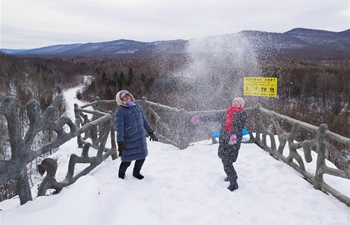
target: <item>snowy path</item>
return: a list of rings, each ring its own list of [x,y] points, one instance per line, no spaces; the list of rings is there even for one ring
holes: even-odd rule
[[[127,172],[125,180],[121,180],[117,176],[120,159],[113,161],[109,158],[88,175],[81,178],[74,184],[64,189],[60,194],[37,198],[20,207],[18,199],[9,200],[1,203],[1,225],[38,224],[72,224],[97,225],[102,224],[113,225],[117,224],[128,225],[140,224],[159,225],[176,225],[180,224],[199,225],[254,225],[294,225],[298,224],[317,225],[350,225],[349,208],[331,196],[316,190],[295,171],[287,165],[273,158],[253,144],[243,144],[235,167],[239,177],[239,189],[233,192],[227,190],[228,183],[224,182],[224,172],[220,161],[217,156],[217,144],[212,145],[210,140],[191,144],[186,150],[180,150],[170,145],[156,142],[148,142],[149,154],[142,170],[145,180],[137,180],[132,175],[132,166]],[[67,170],[67,162],[70,153],[82,151],[76,147],[76,140],[67,142],[57,154],[61,166],[56,177],[64,177]]]

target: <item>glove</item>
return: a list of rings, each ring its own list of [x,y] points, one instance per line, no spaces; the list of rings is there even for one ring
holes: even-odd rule
[[[195,116],[191,119],[191,121],[193,124],[198,124],[200,121],[200,116],[197,115]]]
[[[237,143],[237,138],[236,134],[234,134],[230,136],[229,145],[232,145]]]
[[[125,146],[123,141],[119,141],[121,142],[118,142],[118,148],[119,156],[122,156],[123,155],[123,151],[126,150],[128,150],[126,146]]]
[[[149,132],[150,140],[151,141],[158,141],[158,139],[155,135],[153,131],[151,131]]]

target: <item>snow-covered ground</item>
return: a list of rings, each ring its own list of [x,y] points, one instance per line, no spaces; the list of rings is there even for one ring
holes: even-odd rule
[[[148,142],[149,154],[141,172],[146,177],[142,180],[138,180],[132,176],[132,165],[129,169],[124,180],[118,178],[117,174],[121,159],[114,160],[108,159],[89,174],[81,178],[74,184],[63,189],[60,194],[41,197],[36,197],[36,188],[32,188],[34,200],[20,206],[18,197],[1,203],[0,225],[44,224],[56,225],[69,224],[98,225],[102,224],[113,225],[117,224],[128,225],[141,224],[158,225],[176,225],[180,224],[203,225],[244,225],[294,225],[298,224],[317,225],[350,225],[349,207],[339,201],[332,196],[316,190],[295,171],[287,165],[273,158],[254,144],[243,144],[235,167],[238,173],[239,189],[231,193],[227,188],[228,183],[224,181],[225,177],[221,162],[217,156],[217,144],[211,144],[211,139],[191,144],[186,150],[180,150],[173,146],[157,142]],[[71,153],[80,153],[81,149],[77,148],[76,140],[74,139],[61,146],[60,150],[51,157],[58,158],[59,167],[56,178],[60,181],[66,176],[68,160]],[[73,103],[83,104],[74,98],[76,89],[72,89],[65,92],[65,97],[70,107],[69,114],[73,118]],[[349,195],[350,181],[344,180],[336,184]]]

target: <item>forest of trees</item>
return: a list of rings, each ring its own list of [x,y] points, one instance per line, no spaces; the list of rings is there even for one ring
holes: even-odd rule
[[[242,95],[243,91],[242,83],[244,75],[255,76],[272,76],[278,78],[278,98],[246,97],[247,106],[254,106],[259,103],[266,108],[302,121],[318,126],[322,123],[328,124],[330,130],[343,136],[350,137],[350,83],[347,79],[350,73],[349,58],[320,58],[282,57],[259,59],[256,66],[248,62],[241,62],[254,67],[255,74],[250,74],[250,70],[239,71],[237,67],[233,68],[230,63],[223,63],[214,58],[205,64],[215,69],[206,72],[205,77],[194,75],[184,79],[184,68],[189,68],[193,60],[187,55],[180,55],[98,56],[11,56],[0,52],[0,100],[9,95],[15,96],[18,100],[18,116],[25,126],[26,115],[25,108],[26,103],[32,99],[37,99],[44,110],[50,104],[54,97],[64,89],[83,84],[82,75],[91,75],[94,81],[76,96],[85,101],[94,101],[97,96],[107,100],[115,99],[115,94],[122,89],[126,89],[133,93],[136,99],[146,96],[148,100],[171,106],[192,110],[225,109],[235,95]],[[9,159],[9,148],[7,127],[5,118],[0,118],[0,159]],[[9,183],[11,188],[4,188],[0,196],[0,200],[15,194],[15,184]],[[38,145],[45,143],[45,139],[49,139],[51,134],[43,134],[42,140],[38,140]],[[14,193],[7,193],[9,189],[14,190]]]
[[[319,59],[295,59],[288,61],[281,61],[278,68],[271,67],[266,70],[274,71],[269,73],[278,77],[278,98],[270,100],[265,106],[270,109],[293,118],[318,126],[322,123],[326,123],[330,130],[346,137],[350,137],[350,130],[348,124],[350,124],[350,82],[348,82],[350,72],[349,59],[333,59],[329,60]]]
[[[149,100],[163,104],[190,110],[224,109],[234,95],[243,95],[242,74],[236,73],[237,68],[231,68],[227,65],[220,63],[220,66],[214,65],[216,72],[206,75],[194,77],[195,83],[178,75],[182,68],[187,67],[191,59],[186,55],[172,55],[128,56],[118,57],[114,56],[66,57],[47,56],[43,57],[14,57],[1,53],[1,77],[0,83],[1,91],[0,96],[16,95],[19,100],[20,110],[25,110],[25,104],[35,97],[45,109],[51,102],[54,96],[62,89],[83,84],[81,75],[90,75],[94,77],[93,82],[78,96],[86,101],[94,101],[97,95],[102,99],[114,99],[117,92],[122,89],[129,89],[138,100],[145,95]],[[350,83],[346,81],[350,71],[348,58],[333,58],[327,59],[321,58],[282,57],[271,59],[259,59],[259,70],[255,76],[272,76],[278,78],[278,98],[246,97],[248,107],[261,103],[263,107],[308,123],[318,126],[322,123],[328,124],[330,130],[343,136],[350,137],[350,128],[344,124],[349,124],[350,103]],[[212,90],[219,93],[213,95]]]
[[[269,66],[269,63],[260,63],[267,66],[262,67],[260,76],[272,76],[278,78],[278,98],[246,97],[249,106],[253,106],[260,102],[266,108],[302,121],[318,126],[322,123],[328,124],[330,130],[343,136],[350,137],[350,128],[344,124],[349,124],[350,120],[350,84],[347,80],[350,73],[349,61],[340,59],[334,60],[318,60],[298,59],[300,60],[281,61]],[[161,68],[158,64],[151,68],[147,68],[147,64],[134,66],[130,60],[127,67],[123,68],[114,65],[121,65],[111,60],[110,64],[111,68],[104,70],[100,69],[100,74],[96,74],[95,83],[88,88],[86,94],[87,100],[92,101],[97,95],[102,99],[113,99],[118,90],[123,89],[127,89],[134,93],[136,98],[140,99],[142,96],[146,96],[150,101],[158,102],[163,104],[186,109],[187,110],[197,110],[220,109],[224,108],[231,99],[226,99],[224,106],[222,101],[217,99],[203,99],[203,94],[196,96],[194,93],[190,100],[181,94],[191,91],[194,87],[189,87],[187,81],[172,75],[178,68],[173,65],[180,66],[186,65],[186,57],[177,62],[174,58],[169,58],[166,62],[162,61]],[[220,96],[230,96],[232,91],[230,87],[231,83],[216,83],[214,79],[208,86],[203,88],[203,93],[207,90],[212,90],[214,85],[222,85],[226,86]],[[171,100],[178,95],[185,100],[179,104]],[[201,107],[197,102],[208,102]],[[135,62],[139,62],[139,59],[134,58]],[[216,90],[223,89],[217,86]],[[167,69],[162,71],[158,68]],[[235,79],[234,73],[231,78]],[[238,92],[242,94],[241,88]],[[183,92],[186,88],[187,92]]]

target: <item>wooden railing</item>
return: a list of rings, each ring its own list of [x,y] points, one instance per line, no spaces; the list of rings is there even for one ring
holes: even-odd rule
[[[271,156],[286,163],[304,176],[304,178],[312,184],[315,189],[321,190],[329,193],[348,206],[350,206],[350,197],[325,182],[324,175],[328,175],[345,179],[350,183],[350,161],[346,156],[350,157],[350,139],[329,131],[327,124],[322,124],[318,127],[263,108],[259,103],[256,107],[249,107],[245,109],[248,115],[248,120],[246,126],[250,136],[250,143],[255,143],[263,149],[269,152]],[[186,111],[147,101],[145,97],[138,102],[144,110],[149,118],[154,121],[156,133],[160,136],[162,141],[169,143],[181,149],[185,149],[193,140],[198,129],[194,127],[190,120],[195,115],[210,115],[222,112],[226,110],[198,111]],[[306,169],[305,162],[309,163],[314,160],[316,161],[316,168],[311,172]],[[326,161],[329,159],[336,167],[327,166]],[[206,128],[207,136],[209,132]]]
[[[258,106],[245,108],[248,115],[246,126],[250,136],[250,143],[255,143],[275,158],[288,164],[297,171],[317,189],[331,194],[350,207],[350,198],[324,181],[324,174],[350,180],[350,160],[344,156],[350,152],[350,139],[329,131],[326,123],[317,127],[274,112]],[[8,167],[21,166],[22,170],[30,155],[31,160],[43,153],[48,151],[52,148],[61,145],[72,138],[77,137],[77,146],[83,148],[81,156],[72,155],[70,161],[66,179],[61,182],[56,181],[55,176],[57,165],[54,160],[48,158],[43,160],[42,167],[49,172],[40,186],[38,195],[44,195],[47,189],[53,188],[59,191],[65,186],[73,183],[80,177],[86,174],[108,157],[117,158],[115,138],[115,123],[113,113],[118,107],[115,100],[101,100],[97,97],[95,101],[81,106],[74,105],[75,119],[74,126],[69,118],[62,117],[50,126],[43,126],[40,120],[34,118],[39,118],[39,112],[28,112],[29,117],[32,118],[31,127],[36,128],[27,136],[31,137],[44,128],[56,131],[58,135],[56,140],[36,151],[29,151],[29,146],[12,146],[18,148],[14,152],[22,151],[28,152],[28,156],[23,158],[20,165],[18,160],[0,161],[0,168],[4,169]],[[180,149],[185,149],[191,142],[210,137],[210,127],[203,129],[195,126],[190,122],[194,115],[212,115],[226,111],[224,110],[198,111],[187,111],[148,101],[144,98],[136,101],[142,108],[153,127],[156,134],[161,142],[172,144]],[[11,116],[14,112],[14,99],[3,101],[0,107],[0,113],[8,117],[10,136],[17,124],[12,124]],[[21,176],[21,182],[25,184],[21,197],[21,205],[32,199],[28,187],[28,183],[22,182],[27,176]],[[54,108],[57,108],[62,96],[58,96],[52,105],[42,117],[45,121],[51,118],[50,114]],[[88,167],[78,174],[73,174],[75,163],[91,163]],[[307,170],[304,162],[310,163],[313,159],[317,161],[314,174]],[[15,176],[6,174],[3,169],[0,175],[0,185]],[[88,153],[90,146],[98,150],[95,157],[89,157]],[[337,168],[327,166],[326,160],[331,157]],[[106,148],[106,143],[109,135],[111,142],[111,148]],[[68,133],[62,129],[65,124],[69,125],[70,129]],[[20,137],[16,133],[13,139]],[[316,155],[315,159],[311,155]],[[87,108],[91,106],[92,110]],[[105,110],[110,108],[114,110]]]
[[[27,164],[46,153],[62,145],[73,138],[78,137],[79,147],[83,148],[81,156],[73,154],[70,157],[69,166],[66,178],[62,181],[57,181],[55,177],[57,166],[56,160],[48,158],[44,159],[40,165],[39,172],[47,171],[47,174],[40,186],[38,190],[38,195],[45,195],[47,189],[55,189],[57,193],[64,187],[73,183],[82,176],[85,175],[111,155],[116,159],[116,149],[115,142],[109,150],[105,146],[108,136],[114,137],[114,128],[113,117],[108,113],[104,113],[94,110],[90,112],[96,117],[91,121],[84,124],[83,119],[76,114],[76,120],[75,125],[68,116],[55,117],[63,99],[63,95],[57,95],[52,104],[41,114],[39,101],[32,100],[27,103],[27,114],[29,121],[29,127],[23,139],[20,122],[17,116],[17,100],[13,97],[7,97],[0,103],[0,114],[4,115],[7,120],[8,132],[11,150],[11,158],[8,160],[0,160],[0,185],[3,185],[11,180],[16,180],[20,202],[24,204],[32,199],[27,171]],[[37,149],[32,149],[33,140],[40,132],[51,131],[55,133],[55,137],[48,143]],[[90,135],[97,132],[95,142],[91,144],[81,138],[82,134]],[[89,165],[78,174],[74,174],[74,168],[77,163],[85,163]],[[94,146],[96,150],[96,156],[89,157],[88,153],[90,146]],[[76,113],[85,111],[76,106]]]
[[[250,131],[251,141],[255,143],[278,159],[286,163],[303,175],[305,179],[312,183],[315,189],[321,190],[329,193],[348,206],[350,206],[350,198],[346,195],[325,182],[324,175],[328,175],[345,179],[350,183],[350,161],[347,157],[350,153],[350,139],[331,132],[326,124],[321,124],[319,127],[273,112],[258,105],[255,107],[247,109],[251,122],[247,124]],[[306,169],[305,162],[309,163],[314,160],[316,161],[316,167],[312,173]],[[327,166],[326,161],[329,158],[336,167]],[[312,158],[314,154],[316,158]]]

